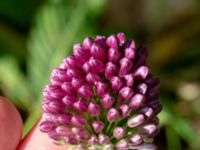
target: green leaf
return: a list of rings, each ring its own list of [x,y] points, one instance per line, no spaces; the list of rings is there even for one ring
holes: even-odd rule
[[[25,110],[29,112],[32,110],[32,106],[33,98],[31,94],[30,90],[24,75],[21,71],[18,65],[16,60],[13,57],[9,56],[5,56],[7,57],[2,57],[0,60],[0,81],[3,92],[18,108]]]

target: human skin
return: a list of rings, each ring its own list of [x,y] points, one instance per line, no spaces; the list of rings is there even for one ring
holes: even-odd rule
[[[46,134],[42,133],[39,129],[39,125],[41,121],[41,119],[38,121],[36,123],[30,131],[25,137],[24,139],[20,138],[22,137],[22,131],[23,125],[21,117],[19,113],[12,103],[8,102],[10,101],[3,97],[0,97],[0,149],[5,150],[67,150],[67,146],[65,145],[61,145],[63,146],[53,144]]]

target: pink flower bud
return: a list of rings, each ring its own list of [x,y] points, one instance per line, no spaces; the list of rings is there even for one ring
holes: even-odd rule
[[[116,62],[119,60],[121,55],[120,51],[116,49],[110,48],[108,51],[108,60],[115,63]]]
[[[99,61],[101,60],[96,59],[93,57],[91,57],[88,63],[89,63],[90,68],[90,72],[96,73],[100,73],[104,71],[105,66],[104,66],[103,62]]]
[[[130,137],[130,142],[133,144],[131,145],[137,146],[135,145],[139,145],[143,143],[143,139],[142,138],[140,135],[141,134],[135,134]]]
[[[110,47],[116,49],[118,49],[119,45],[118,39],[117,39],[115,35],[112,35],[108,37],[106,41],[106,44]]]
[[[66,95],[62,100],[63,103],[69,108],[73,107],[73,104],[77,101],[77,97],[75,96]]]
[[[52,122],[48,121],[45,121],[41,123],[39,128],[41,128],[39,129],[43,132],[48,132],[54,130],[56,128],[56,124]]]
[[[96,43],[94,43],[91,48],[91,51],[90,52],[93,57],[103,61],[107,60],[106,59],[106,54],[104,49],[100,44]]]
[[[56,133],[63,136],[66,136],[70,134],[70,129],[68,127],[64,126],[58,126],[56,129]]]
[[[132,128],[137,126],[141,124],[145,121],[145,118],[143,114],[138,114],[134,116],[129,119],[127,123],[129,127],[131,127]]]
[[[79,99],[78,101],[73,104],[73,108],[80,111],[86,112],[87,110],[87,100],[83,99]]]
[[[129,73],[133,65],[133,64],[130,59],[126,58],[122,58],[120,61],[120,65],[119,74],[120,76],[124,76],[124,75]]]
[[[79,89],[78,91],[79,95],[85,98],[92,98],[93,96],[93,90],[91,86],[92,85],[86,84],[84,85],[82,85]]]
[[[126,131],[124,128],[120,127],[115,127],[113,131],[113,134],[116,139],[121,139],[124,135]]]
[[[110,138],[107,136],[103,134],[99,134],[99,138],[98,136],[99,140],[99,143],[102,144],[108,144],[110,142]]]
[[[109,122],[113,122],[117,120],[118,118],[119,120],[120,115],[118,111],[114,108],[110,108],[107,114],[107,119]]]
[[[128,100],[132,97],[134,93],[132,89],[128,87],[124,87],[120,89],[122,90],[119,91],[119,95],[120,99],[122,98],[123,99]]]
[[[141,94],[136,94],[131,98],[129,106],[134,109],[138,109],[145,101],[145,96]]]
[[[159,131],[157,125],[153,124],[146,124],[148,125],[144,125],[140,130],[140,133],[143,135],[150,137],[154,137]]]
[[[72,115],[70,114],[61,114],[57,116],[58,118],[58,123],[63,125],[67,125],[71,124]]]
[[[145,95],[147,91],[148,86],[146,86],[148,85],[144,83],[140,83],[137,87],[137,89],[136,89],[138,93]]]
[[[71,95],[75,95],[77,91],[76,92],[75,88],[73,88],[71,83],[69,82],[64,82],[61,86],[62,90],[65,92],[67,93],[65,94]]]
[[[129,106],[125,104],[122,104],[119,108],[120,115],[123,117],[126,117],[130,114],[131,110]]]
[[[90,102],[88,106],[88,113],[92,116],[98,116],[100,113],[100,108],[98,104],[94,102]]]
[[[92,38],[87,37],[87,38],[84,39],[83,44],[84,48],[89,49],[91,48],[94,41]]]
[[[96,92],[97,96],[102,96],[106,93],[108,89],[108,85],[105,83],[101,82],[97,82],[95,83],[96,87]]]
[[[84,84],[84,80],[82,79],[76,78],[72,78],[71,83],[72,89],[73,87],[75,91],[76,89],[76,91]]]
[[[89,72],[86,76],[86,81],[91,84],[95,84],[97,82],[103,81],[102,80],[98,74],[90,73]]]
[[[75,56],[76,60],[79,60],[79,62],[84,63],[87,61],[88,61],[88,60],[90,57],[90,55],[88,51],[83,48],[85,47],[83,47],[79,44],[74,44],[73,51],[73,55]]]
[[[128,149],[128,141],[124,139],[121,139],[121,140],[117,142],[116,146],[117,150],[124,150]]]
[[[149,72],[149,71],[148,67],[144,66],[140,66],[134,73],[134,78],[141,80],[144,80],[147,76]]]
[[[120,78],[116,76],[115,76],[111,78],[110,81],[112,89],[112,90],[116,92],[119,91],[123,84],[122,80]]]
[[[109,108],[114,104],[115,100],[110,94],[104,94],[101,99],[101,103],[103,107],[103,108],[108,109]]]
[[[104,127],[104,123],[102,121],[98,121],[96,120],[92,122],[92,125],[93,129],[96,133],[100,133],[103,129]]]
[[[126,84],[128,87],[132,87],[134,84],[134,79],[133,74],[128,74],[124,76],[125,81],[126,79]]]
[[[99,144],[98,138],[94,135],[92,135],[89,140],[88,143],[91,145],[95,145]]]
[[[133,48],[126,48],[125,51],[125,57],[129,59],[134,59],[135,57],[135,52]]]
[[[125,43],[126,39],[125,34],[121,32],[117,34],[118,42],[119,40],[119,45],[121,46]]]
[[[71,121],[72,125],[79,127],[84,127],[86,125],[87,121],[85,118],[86,117],[84,117],[80,114],[76,114],[72,116]]]
[[[106,65],[105,70],[105,77],[108,79],[116,75],[117,75],[118,71],[118,67],[113,63],[112,62],[108,62]]]

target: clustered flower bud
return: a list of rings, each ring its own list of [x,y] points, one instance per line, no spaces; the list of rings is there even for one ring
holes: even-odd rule
[[[147,48],[143,47],[136,48],[134,40],[126,40],[124,33],[118,33],[107,38],[103,36],[98,36],[94,39],[90,38],[85,38],[82,44],[75,44],[73,48],[73,52],[71,56],[65,57],[59,67],[53,70],[50,79],[50,84],[45,87],[43,94],[44,99],[42,104],[43,114],[43,121],[40,125],[40,130],[48,134],[51,139],[55,141],[63,141],[67,144],[76,145],[89,145],[92,147],[99,145],[109,145],[110,148],[125,149],[131,146],[136,146],[147,143],[157,135],[159,131],[157,114],[161,111],[161,105],[159,99],[159,80],[151,74],[148,65],[146,64]]]

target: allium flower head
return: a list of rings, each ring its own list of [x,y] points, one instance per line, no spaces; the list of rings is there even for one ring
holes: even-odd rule
[[[97,145],[115,145],[117,149],[125,149],[131,146],[137,146],[150,141],[155,137],[159,130],[158,125],[158,119],[156,115],[161,111],[161,105],[158,98],[159,94],[159,80],[151,74],[148,65],[146,64],[147,48],[143,47],[136,48],[134,40],[126,40],[124,33],[119,33],[108,37],[98,36],[94,39],[90,38],[85,38],[82,44],[75,44],[73,48],[73,54],[65,58],[58,68],[53,70],[50,79],[50,84],[45,87],[43,94],[44,99],[42,104],[43,114],[43,121],[40,125],[40,130],[48,134],[49,137],[55,141],[63,141],[68,144],[77,145],[83,144],[93,147]]]

